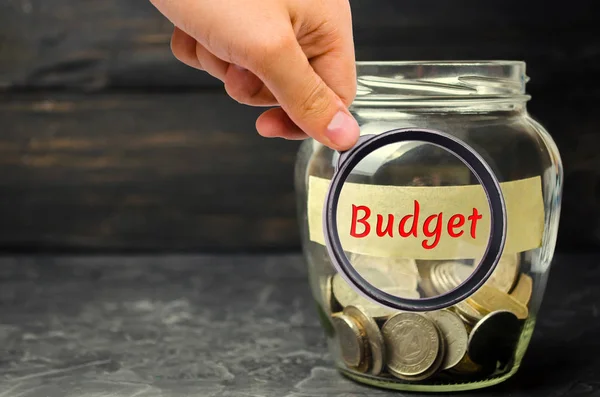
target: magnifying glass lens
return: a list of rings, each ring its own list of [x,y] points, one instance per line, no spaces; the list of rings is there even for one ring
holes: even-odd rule
[[[455,290],[471,277],[487,250],[491,231],[491,215],[486,191],[480,180],[470,167],[453,152],[433,143],[416,140],[409,140],[384,145],[368,153],[352,166],[343,182],[335,209],[337,235],[347,262],[366,286],[392,296],[415,302],[441,296]],[[355,295],[357,300],[371,298],[359,289]],[[349,276],[342,274],[342,278],[350,284]]]

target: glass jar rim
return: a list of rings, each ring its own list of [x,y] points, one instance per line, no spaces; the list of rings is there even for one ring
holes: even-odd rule
[[[526,67],[526,61],[512,60],[503,60],[499,59],[497,60],[424,60],[420,61],[416,60],[383,60],[379,61],[375,60],[367,61],[357,61],[355,62],[357,66],[400,66],[407,65],[411,66],[415,65],[432,66],[519,66]]]
[[[523,103],[530,99],[525,90],[525,86],[529,79],[526,74],[526,62],[516,60],[431,60],[427,61],[405,60],[390,61],[356,61],[357,81],[357,94],[353,106],[396,106],[407,105],[412,107],[419,106],[425,107],[450,105],[464,107],[467,101],[473,103],[503,103],[510,102],[514,104]]]

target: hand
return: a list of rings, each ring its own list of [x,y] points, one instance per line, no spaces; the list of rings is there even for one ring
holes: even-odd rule
[[[353,146],[359,135],[359,127],[347,109],[356,95],[356,75],[350,6],[347,0],[151,0],[155,7],[175,25],[171,45],[174,56],[189,66],[203,70],[222,81],[228,94],[239,103],[256,106],[279,106],[267,110],[257,119],[256,128],[261,136],[291,139],[303,139],[309,136],[334,150],[346,150]]]

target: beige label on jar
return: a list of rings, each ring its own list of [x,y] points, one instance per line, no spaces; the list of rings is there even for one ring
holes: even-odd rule
[[[489,238],[490,224],[490,209],[482,186],[474,185],[445,187],[389,186],[346,183],[341,192],[337,211],[339,237],[345,251],[380,257],[400,257],[418,259],[473,259],[481,256]],[[536,177],[501,183],[507,211],[507,233],[504,253],[517,253],[541,247],[544,225],[544,209],[542,193],[541,178]],[[309,235],[311,241],[324,245],[323,211],[330,180],[317,177],[309,176],[308,213]]]

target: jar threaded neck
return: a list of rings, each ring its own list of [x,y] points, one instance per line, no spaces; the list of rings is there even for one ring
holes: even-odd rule
[[[430,61],[423,62],[410,61],[399,61],[395,62],[357,62],[357,94],[353,106],[417,106],[421,107],[442,106],[467,106],[469,102],[474,106],[479,103],[523,103],[531,99],[524,90],[528,79],[525,72],[526,66],[524,62],[514,61]]]

